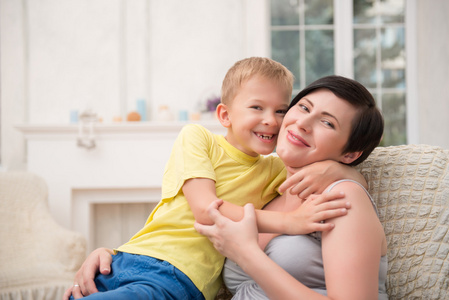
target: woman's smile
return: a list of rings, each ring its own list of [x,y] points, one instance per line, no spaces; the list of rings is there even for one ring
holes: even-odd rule
[[[299,146],[303,146],[310,147],[310,146],[306,141],[306,140],[301,137],[301,136],[294,133],[290,130],[288,130],[287,139],[292,143]]]
[[[357,109],[344,100],[338,97],[330,91],[325,89],[320,89],[310,93],[303,98],[299,100],[297,104],[289,110],[284,118],[279,135],[276,152],[286,165],[294,167],[301,167],[316,161],[326,160],[331,159],[337,161],[342,161],[343,150],[348,140],[350,133],[352,121],[357,113]]]

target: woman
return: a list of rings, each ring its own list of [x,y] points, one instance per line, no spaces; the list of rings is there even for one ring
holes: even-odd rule
[[[196,224],[196,230],[209,237],[219,251],[228,258],[224,271],[224,280],[231,292],[235,293],[235,299],[358,299],[388,299],[385,286],[387,263],[386,255],[387,249],[386,239],[372,200],[365,189],[354,181],[344,180],[329,186],[328,191],[334,188],[344,192],[346,198],[351,204],[351,209],[346,216],[328,220],[336,224],[332,231],[308,235],[290,236],[259,235],[259,242],[254,220],[254,210],[249,204],[245,208],[245,217],[239,222],[234,222],[222,216],[218,210],[220,202],[213,203],[209,209],[209,214],[216,224],[209,226]],[[296,169],[316,161],[331,159],[346,164],[355,165],[363,161],[379,143],[383,130],[383,120],[370,93],[356,81],[337,76],[329,76],[316,81],[298,94],[292,102],[283,122],[278,139],[277,153],[287,166],[288,176],[292,176]],[[288,211],[294,209],[308,201],[300,201],[287,192],[269,203],[265,209],[279,211]]]

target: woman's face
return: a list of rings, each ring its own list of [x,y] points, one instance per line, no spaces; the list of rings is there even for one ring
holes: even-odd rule
[[[358,110],[346,101],[336,96],[330,91],[326,89],[320,89],[312,92],[301,99],[295,106],[291,107],[284,118],[279,135],[276,152],[284,162],[286,166],[295,167],[301,167],[311,163],[323,160],[332,160],[349,163],[347,155],[341,154],[347,142],[351,131],[351,123]]]

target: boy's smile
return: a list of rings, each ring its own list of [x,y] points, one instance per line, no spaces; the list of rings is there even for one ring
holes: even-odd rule
[[[228,105],[220,104],[218,109],[219,119],[222,115],[225,120],[220,120],[224,126],[228,128],[228,132],[226,136],[227,141],[235,147],[245,153],[252,156],[256,156],[260,154],[265,155],[269,154],[273,152],[277,142],[277,138],[282,121],[288,107],[290,95],[288,91],[275,81],[261,76],[254,76],[242,84],[235,98]]]

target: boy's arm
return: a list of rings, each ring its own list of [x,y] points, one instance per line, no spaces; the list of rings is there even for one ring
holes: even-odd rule
[[[312,194],[321,194],[324,190],[327,187],[334,182],[343,179],[351,179],[358,182],[368,189],[368,185],[362,174],[352,167],[333,160],[327,160],[314,163],[293,171],[294,174],[287,179],[279,188],[279,192],[283,193],[291,187],[290,192],[291,194],[298,195],[300,198],[305,199]]]
[[[218,199],[216,195],[215,181],[208,178],[193,178],[185,181],[182,187],[182,190],[197,222],[206,225],[212,225],[213,223],[208,213],[208,208],[212,202]],[[241,206],[225,201],[220,208],[220,209],[225,216],[233,220],[240,220],[243,216],[243,209]]]
[[[333,223],[321,223],[321,221],[340,216],[345,215],[350,205],[346,200],[337,200],[345,196],[338,192],[332,192],[320,197],[317,201],[316,197],[309,197],[298,209],[288,212],[278,212],[272,211],[256,210],[257,224],[259,232],[290,234],[304,234],[316,231],[326,231],[333,228]],[[206,225],[212,225],[213,223],[208,214],[208,209],[211,203],[217,199],[214,180],[204,178],[194,178],[186,181],[183,186],[182,189],[197,222]],[[235,221],[240,221],[243,217],[243,207],[234,204],[224,200],[219,209],[223,215]]]
[[[208,215],[207,209],[212,201],[218,199],[216,195],[215,181],[211,179],[207,178],[193,178],[185,181],[182,187],[182,190],[197,222],[203,224],[211,225],[212,221]]]

